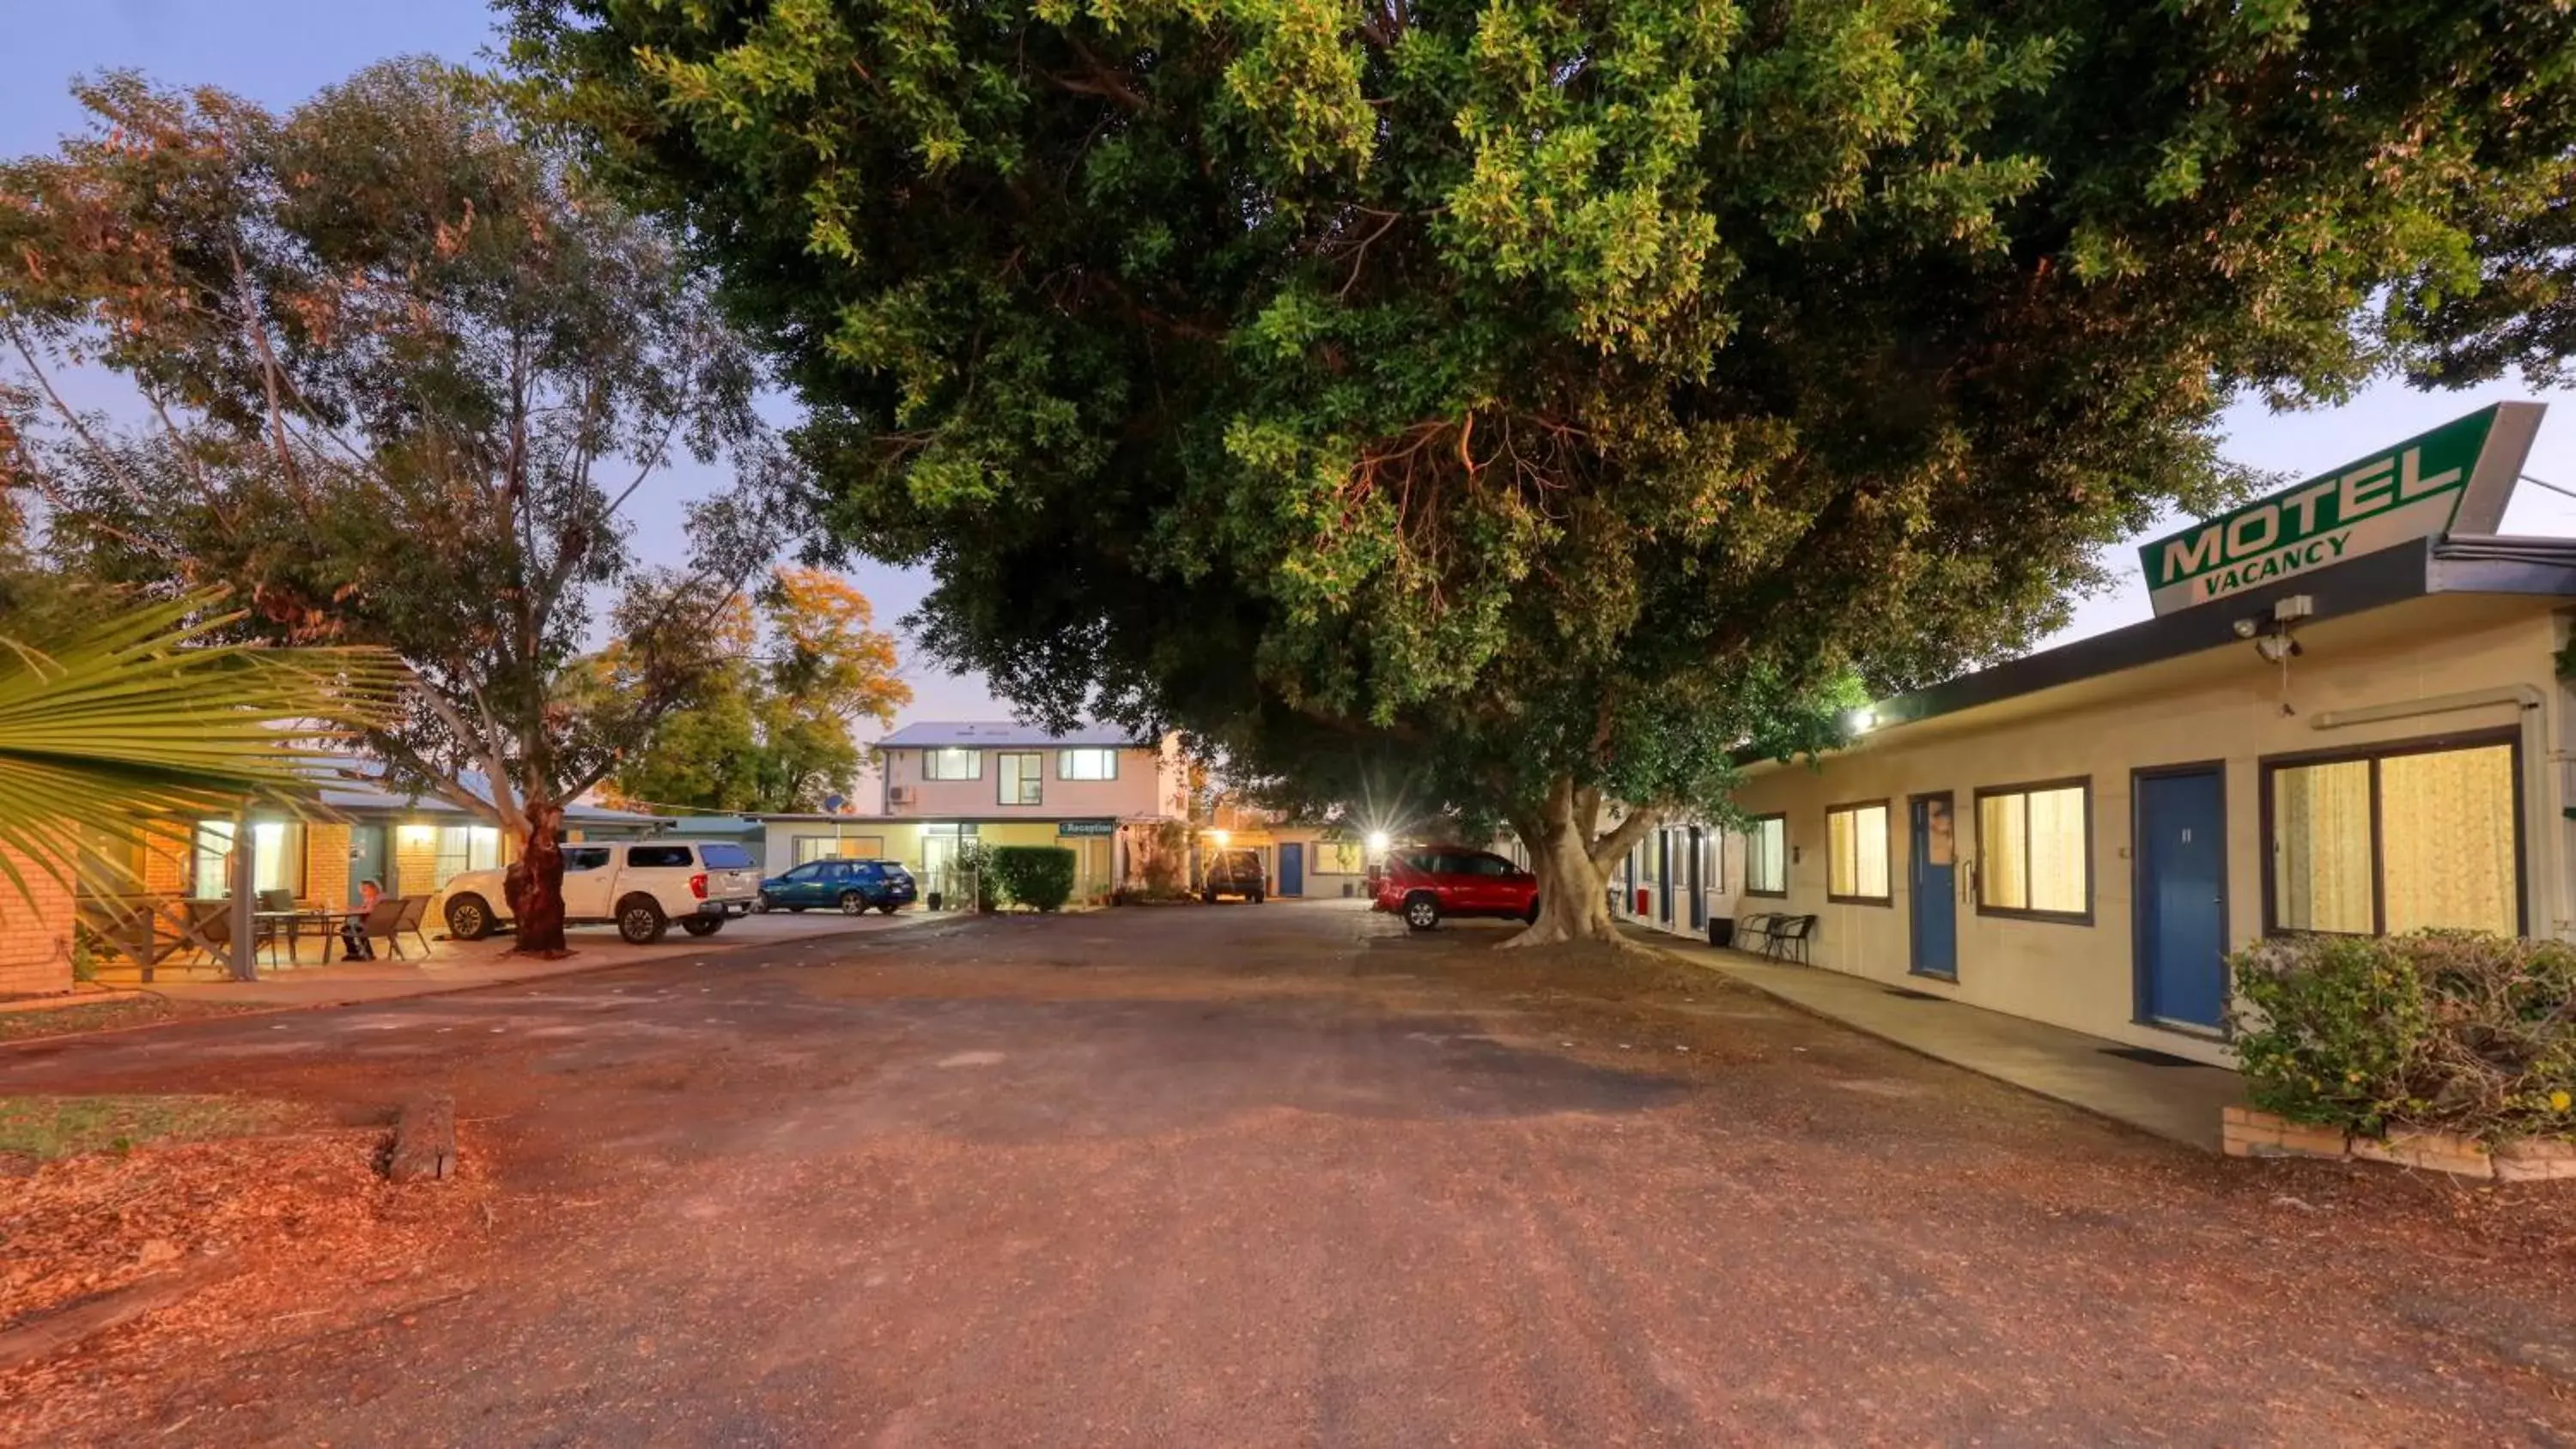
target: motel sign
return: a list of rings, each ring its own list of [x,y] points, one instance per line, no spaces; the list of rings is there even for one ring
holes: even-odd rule
[[[2496,529],[2545,409],[2539,404],[2501,402],[2145,546],[2141,560],[2156,615],[2161,615],[2432,535],[2450,532],[2491,533]]]

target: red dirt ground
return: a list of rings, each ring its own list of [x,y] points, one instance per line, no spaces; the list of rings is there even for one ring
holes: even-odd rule
[[[240,1277],[0,1387],[0,1437],[27,1443],[1520,1443],[2561,1443],[2576,1435],[2576,1194],[2321,1164],[2221,1161],[2150,1139],[1776,1007],[1679,964],[1632,973],[1490,950],[1485,930],[1410,937],[1384,919],[1322,903],[1013,920],[733,953],[468,995],[0,1049],[0,1091],[232,1091],[313,1103],[359,1135],[418,1087],[454,1090],[478,1181],[395,1194],[325,1153],[309,1170],[381,1254],[261,1252]]]

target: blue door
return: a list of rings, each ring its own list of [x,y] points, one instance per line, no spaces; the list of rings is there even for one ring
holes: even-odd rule
[[[2139,921],[2137,942],[2141,1015],[2148,1020],[2211,1032],[2222,1027],[2227,996],[2225,968],[2224,800],[2221,774],[2214,770],[2140,777],[2137,789],[2136,847]]]
[[[1913,973],[1953,980],[1957,978],[1957,926],[1956,853],[1952,795],[1945,793],[1915,796],[1909,801],[1911,966]]]
[[[351,854],[347,885],[346,908],[354,910],[361,906],[360,886],[367,880],[376,881],[382,894],[389,897],[398,894],[395,883],[387,877],[388,863],[385,854],[385,827],[381,825],[357,824],[351,828]]]
[[[1283,843],[1279,846],[1279,859],[1280,895],[1287,897],[1300,897],[1303,893],[1303,843]]]

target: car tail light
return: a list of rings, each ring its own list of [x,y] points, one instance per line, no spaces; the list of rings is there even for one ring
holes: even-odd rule
[[[690,890],[694,898],[701,900],[706,899],[708,894],[708,877],[706,873],[700,872],[692,875],[689,879]]]

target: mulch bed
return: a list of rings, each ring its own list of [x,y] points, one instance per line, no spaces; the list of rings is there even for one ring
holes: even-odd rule
[[[314,1332],[386,1298],[415,1297],[458,1240],[483,1228],[486,1187],[468,1161],[459,1181],[396,1187],[378,1174],[384,1131],[360,1128],[160,1145],[67,1158],[0,1182],[0,1339],[176,1272],[198,1278],[194,1292],[58,1353],[0,1373],[0,1403],[14,1404],[0,1442],[51,1443],[82,1437],[74,1405],[112,1402],[119,1382],[141,1392],[156,1363]]]

